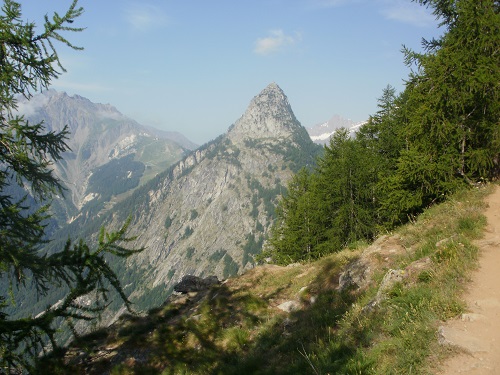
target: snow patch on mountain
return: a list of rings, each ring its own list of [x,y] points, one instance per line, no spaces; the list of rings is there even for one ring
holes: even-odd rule
[[[349,129],[351,134],[355,133],[362,125],[366,124],[366,121],[360,122],[355,122],[349,119],[346,119],[338,115],[334,115],[331,119],[326,122],[307,128],[307,131],[312,141],[318,144],[327,144],[337,129],[344,128]]]

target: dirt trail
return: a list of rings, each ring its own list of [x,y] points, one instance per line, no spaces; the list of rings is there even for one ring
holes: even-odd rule
[[[481,249],[479,270],[475,271],[465,296],[469,312],[462,315],[460,319],[447,322],[440,330],[440,339],[445,342],[463,348],[463,353],[457,355],[446,361],[439,373],[443,375],[466,374],[500,374],[500,186],[496,186],[494,192],[485,199],[489,207],[484,211],[488,221],[485,236],[475,244]]]

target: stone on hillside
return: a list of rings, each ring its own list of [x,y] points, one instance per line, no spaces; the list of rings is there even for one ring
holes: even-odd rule
[[[296,301],[286,301],[278,306],[278,309],[282,310],[282,311],[290,313],[291,312],[296,311],[300,309],[300,303]]]
[[[179,283],[174,286],[174,291],[180,293],[185,293],[196,292],[206,290],[210,288],[211,286],[219,284],[219,279],[215,276],[210,276],[204,279],[196,276],[190,275],[185,275]]]
[[[338,290],[340,291],[344,291],[352,289],[357,290],[362,290],[368,287],[368,286],[372,280],[374,270],[382,263],[388,263],[391,258],[404,252],[404,248],[396,237],[382,236],[371,245],[363,251],[359,258],[352,262],[340,276]]]
[[[364,310],[369,311],[380,305],[380,303],[386,299],[388,291],[393,288],[396,283],[411,280],[411,278],[415,278],[420,271],[427,269],[431,263],[429,256],[424,258],[420,259],[413,262],[404,269],[396,269],[398,270],[391,269],[385,274],[380,284],[375,298],[368,303],[364,308]]]
[[[456,239],[457,235],[454,235],[448,238],[445,238],[437,242],[435,245],[438,248],[448,244]]]
[[[379,305],[383,301],[387,298],[387,293],[396,283],[401,282],[408,276],[408,273],[403,270],[396,270],[390,269],[385,275],[380,285],[376,295],[374,299],[367,304],[363,309],[369,311],[373,309]]]
[[[420,273],[425,270],[426,270],[431,267],[432,263],[430,257],[425,257],[420,259],[413,262],[405,268],[405,270],[408,274],[410,276],[418,275]]]
[[[384,293],[391,289],[396,283],[404,281],[402,280],[407,277],[407,273],[403,270],[397,269],[399,270],[395,270],[391,269],[384,275],[384,277],[379,287],[379,289],[377,295]]]

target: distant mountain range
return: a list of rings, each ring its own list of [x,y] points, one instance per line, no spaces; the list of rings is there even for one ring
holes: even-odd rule
[[[331,119],[326,122],[307,128],[308,133],[311,137],[312,141],[318,144],[327,144],[334,133],[338,129],[343,127],[349,129],[353,133],[363,125],[366,124],[366,121],[362,122],[355,122],[351,120],[342,117],[338,115],[334,115]]]
[[[53,204],[60,227],[72,220],[90,205],[103,205],[120,199],[122,195],[136,188],[167,168],[197,146],[177,132],[164,132],[141,125],[120,113],[117,109],[108,104],[96,104],[78,95],[70,96],[63,92],[49,90],[33,97],[30,101],[20,99],[18,111],[32,123],[43,121],[48,131],[60,131],[67,125],[69,133],[67,143],[70,149],[62,155],[63,159],[54,164],[55,173],[67,189],[66,195]]]
[[[275,207],[292,174],[305,166],[312,166],[322,149],[312,142],[306,130],[296,118],[284,92],[273,82],[254,98],[243,115],[218,138],[194,150],[189,150],[194,145],[178,134],[164,133],[142,126],[123,115],[110,105],[95,104],[79,96],[70,97],[64,93],[48,91],[28,102],[21,102],[19,110],[32,121],[45,121],[48,130],[61,130],[66,123],[71,133],[68,143],[71,149],[53,168],[69,190],[65,197],[53,202],[57,223],[49,234],[52,239],[47,251],[60,251],[67,238],[78,236],[92,242],[102,226],[116,230],[131,216],[129,235],[139,237],[132,246],[147,248],[143,252],[115,265],[127,293],[140,309],[146,309],[159,305],[170,295],[174,285],[186,274],[201,276],[215,275],[221,280],[254,266],[254,256],[260,253],[273,220]],[[29,307],[35,313],[58,300],[55,295],[51,301],[28,302],[19,300],[19,306]],[[118,298],[112,305],[105,321],[110,322],[122,313]]]

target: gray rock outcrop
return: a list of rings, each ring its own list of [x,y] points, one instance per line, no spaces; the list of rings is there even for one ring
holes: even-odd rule
[[[206,278],[201,278],[196,276],[190,275],[185,275],[179,283],[174,286],[174,291],[180,293],[185,293],[196,292],[206,290],[215,285],[219,284],[219,279],[215,276],[210,276]]]
[[[339,278],[338,291],[355,290],[365,290],[373,280],[373,273],[380,263],[388,263],[391,258],[398,254],[404,253],[404,248],[395,237],[385,236],[380,236],[372,245],[365,249],[361,255],[357,259],[347,266],[344,272],[342,272]]]

